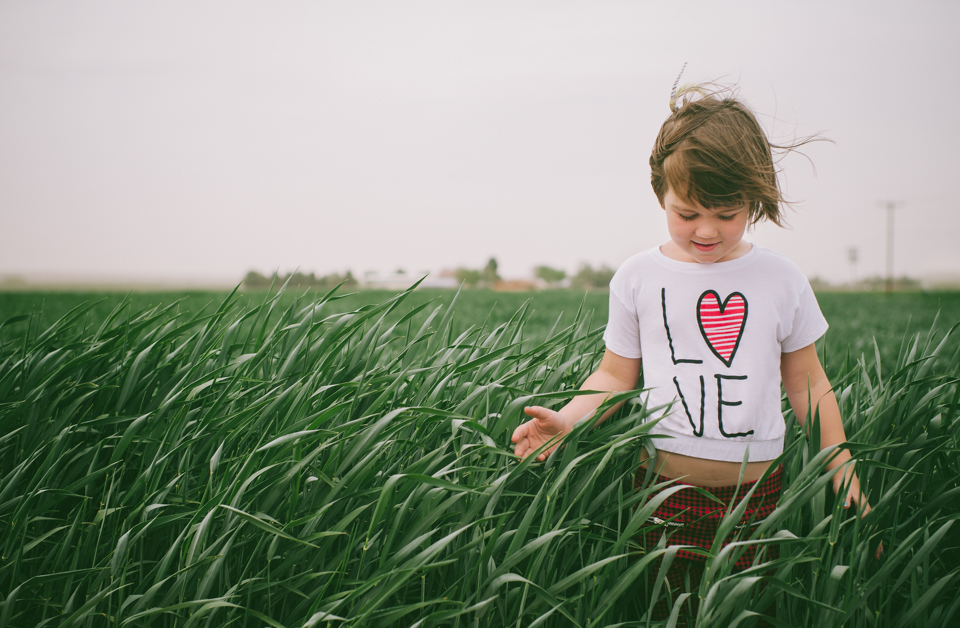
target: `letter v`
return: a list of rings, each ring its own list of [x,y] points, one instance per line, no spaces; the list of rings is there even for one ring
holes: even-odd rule
[[[678,380],[675,376],[673,380],[688,420],[693,430],[693,434],[698,437],[702,437],[704,432],[705,391],[705,381],[703,376],[699,376],[700,382],[701,401],[700,408],[700,428],[698,433],[697,427],[692,418],[679,384]]]

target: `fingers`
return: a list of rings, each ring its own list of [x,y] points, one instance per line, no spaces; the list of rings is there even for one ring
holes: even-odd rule
[[[552,417],[555,412],[546,408],[538,406],[528,406],[524,408],[524,413],[535,419],[546,420]]]
[[[526,438],[524,438],[518,441],[517,440],[514,450],[514,455],[522,459],[524,456],[528,448],[528,443]],[[516,438],[513,439],[516,441]]]
[[[515,444],[514,455],[522,460],[535,451],[547,441],[543,423],[545,419],[549,418],[553,411],[538,406],[524,407],[524,413],[533,418],[523,423],[515,429],[510,439]],[[549,451],[540,454],[537,458],[541,462],[546,459],[545,453],[549,455]]]
[[[530,436],[531,425],[531,421],[527,421],[518,426],[514,431],[511,437],[511,442],[517,444],[526,437]],[[542,418],[540,410],[546,412],[546,409],[538,407],[525,407],[524,411],[527,415],[532,417],[536,420]]]
[[[856,491],[852,486],[846,496],[844,502],[844,509],[849,509],[850,505],[855,503],[857,506],[858,514],[861,518],[864,517],[870,513],[872,509],[864,494],[856,486]]]
[[[531,452],[536,448],[532,444],[531,440],[534,434],[536,417],[534,420],[525,422],[518,426],[514,431],[511,437],[511,442],[515,443],[514,455],[521,459],[525,458],[527,454]],[[524,411],[529,415],[534,416],[528,411],[532,408],[524,408]]]
[[[526,406],[523,412],[532,418],[516,428],[511,437],[511,442],[515,443],[514,455],[522,459],[535,451],[551,439],[563,434],[569,430],[564,427],[563,417],[558,412],[538,406]],[[544,461],[556,448],[556,444],[537,456],[537,460]]]
[[[558,446],[554,445],[549,448],[538,455],[537,460],[541,462],[545,461],[547,458]]]
[[[511,442],[518,444],[523,439],[527,436],[528,428],[528,422],[525,422],[516,428],[513,433],[511,437]]]
[[[860,517],[864,517],[871,512],[872,509],[869,503],[864,497],[861,492],[858,504],[861,508]],[[884,549],[882,541],[879,544],[875,553],[875,559],[880,560],[884,553]]]
[[[529,416],[533,417],[533,420],[524,422],[515,429],[511,437],[511,442],[516,443],[515,453],[520,456],[521,447],[521,443],[534,437],[537,427],[536,422],[542,418],[542,414],[549,412],[545,408],[535,407],[525,407],[524,412]]]
[[[522,460],[532,453],[543,444],[544,441],[534,438],[532,433],[527,433],[516,443],[514,450],[514,455],[518,458]]]
[[[848,490],[844,498],[844,504],[843,506],[844,510],[848,510],[852,505],[856,505],[860,516],[866,515],[869,510],[869,506],[863,498],[863,495],[852,490]]]
[[[847,478],[839,475],[834,477],[834,488],[837,493],[844,492],[844,502],[843,507],[846,511],[852,504],[856,504],[861,517],[865,516],[871,511],[871,507],[860,487],[859,481],[855,473]]]
[[[848,509],[853,502],[857,504],[860,518],[864,517],[871,512],[872,508],[861,491],[850,488],[846,496],[844,502],[844,509]],[[879,561],[884,554],[883,542],[880,542],[875,552],[874,558]]]
[[[515,445],[514,456],[522,460],[535,451],[543,442],[535,445],[528,439],[525,438]],[[557,447],[555,445],[537,456],[537,460],[542,462]]]

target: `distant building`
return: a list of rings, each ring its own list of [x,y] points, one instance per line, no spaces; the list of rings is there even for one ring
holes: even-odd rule
[[[405,290],[422,278],[427,273],[412,274],[401,271],[391,273],[385,273],[369,272],[365,274],[361,286],[370,289],[397,290]],[[456,289],[460,285],[454,277],[427,275],[418,287],[431,288]]]
[[[533,280],[518,280],[500,280],[493,285],[493,290],[507,292],[521,292],[537,290],[543,287],[544,282]]]

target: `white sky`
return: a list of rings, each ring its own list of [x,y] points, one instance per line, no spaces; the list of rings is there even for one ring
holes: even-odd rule
[[[885,215],[878,201],[904,201],[896,216],[896,274],[960,273],[960,222],[953,179],[960,171],[960,36],[960,2],[489,2],[121,2],[0,1],[0,275],[49,273],[152,278],[202,277],[238,281],[249,269],[318,272],[479,267],[495,255],[503,275],[526,276],[537,263],[573,270],[582,262],[617,266],[633,253],[666,241],[665,222],[649,184],[647,160],[679,68],[689,62],[682,82],[716,79],[737,83],[776,141],[819,131],[834,141],[808,147],[817,175],[802,157],[786,158],[784,187],[798,203],[788,231],[762,226],[751,238],[792,258],[808,274],[844,282],[852,277],[848,248],[859,248],[859,277],[884,273]]]

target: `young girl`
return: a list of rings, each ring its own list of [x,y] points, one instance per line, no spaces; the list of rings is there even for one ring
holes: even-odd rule
[[[808,398],[819,413],[822,447],[846,442],[836,397],[821,365],[814,343],[828,329],[807,279],[790,260],[742,239],[748,226],[765,219],[782,226],[782,198],[773,161],[772,146],[750,110],[735,99],[694,87],[681,91],[659,133],[650,160],[652,186],[665,213],[670,241],[627,259],[611,281],[609,321],[604,336],[606,350],[599,368],[585,380],[582,389],[616,393],[636,388],[642,366],[649,407],[669,406],[651,432],[670,437],[654,439],[658,455],[638,469],[635,482],[642,483],[649,463],[660,477],[702,487],[727,504],[736,493],[744,456],[748,456],[739,496],[745,495],[783,450],[785,425],[781,411],[781,380],[800,423],[808,414]],[[669,543],[710,548],[725,509],[694,491],[681,490],[667,499],[651,518],[651,524],[668,524]],[[512,435],[516,455],[522,459],[555,437],[569,432],[577,421],[595,412],[608,394],[577,396],[558,412],[541,407],[524,408],[532,419],[519,426]],[[844,508],[855,504],[865,515],[870,509],[845,449],[830,461],[835,491],[844,493]],[[774,509],[780,493],[782,471],[778,467],[756,489],[743,519],[755,524]],[[668,573],[668,583],[675,592],[687,578],[695,592],[706,560],[701,554],[680,550]],[[749,567],[755,555],[755,545],[737,563],[738,570]],[[662,525],[644,536],[648,547],[662,538]],[[654,608],[654,618],[666,618],[665,601]],[[776,545],[768,547],[767,559],[776,557]],[[537,457],[542,462],[557,444]]]

